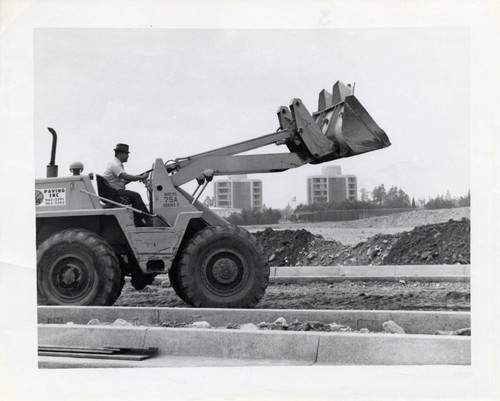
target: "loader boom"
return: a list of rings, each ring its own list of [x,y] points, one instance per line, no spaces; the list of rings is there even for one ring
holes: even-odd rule
[[[176,160],[166,164],[167,171],[171,174],[172,181],[176,187],[203,176],[203,171],[210,170],[215,175],[228,175],[279,172],[307,164],[315,164],[352,156],[390,146],[390,142],[384,131],[377,125],[352,93],[350,88],[338,81],[333,88],[333,95],[324,90],[320,93],[317,112],[311,114],[299,99],[292,99],[289,108],[281,106],[277,113],[280,126],[277,132],[242,142]],[[288,146],[289,153],[246,155],[238,154],[272,144]]]

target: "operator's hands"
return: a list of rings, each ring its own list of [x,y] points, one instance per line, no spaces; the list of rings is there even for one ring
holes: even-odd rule
[[[149,173],[145,173],[140,175],[140,177],[142,177],[141,181],[145,186],[149,192],[152,192],[151,182],[150,181],[148,178],[149,177]]]

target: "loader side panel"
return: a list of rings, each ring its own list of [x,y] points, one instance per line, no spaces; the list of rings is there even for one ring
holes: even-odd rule
[[[103,209],[98,199],[85,193],[81,192],[83,190],[95,194],[95,190],[90,180],[89,176],[71,176],[69,177],[60,177],[53,178],[37,179],[35,183],[35,203],[37,212],[42,211],[74,210],[78,209]]]
[[[38,217],[36,220],[36,245],[37,247],[48,238],[55,233],[63,230],[72,228],[85,229],[94,232],[102,237],[114,248],[117,253],[122,253],[129,248],[127,240],[115,216],[111,215],[97,215],[93,216],[49,217]]]

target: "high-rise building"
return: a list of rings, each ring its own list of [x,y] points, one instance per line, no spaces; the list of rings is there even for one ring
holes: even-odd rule
[[[357,200],[357,179],[355,175],[341,175],[341,166],[326,166],[322,168],[322,175],[311,176],[307,178],[307,188],[308,204],[319,203],[348,200]]]
[[[262,181],[259,179],[248,179],[246,175],[237,175],[235,176],[230,176],[229,179],[214,181],[214,188],[215,206],[221,208],[245,209],[250,210],[257,210],[261,211],[263,207],[263,190]]]

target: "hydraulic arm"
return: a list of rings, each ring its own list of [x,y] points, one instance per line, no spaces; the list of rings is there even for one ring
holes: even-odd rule
[[[390,146],[390,142],[384,131],[379,127],[352,93],[351,87],[338,81],[333,87],[332,94],[324,90],[319,94],[318,111],[311,115],[299,99],[292,99],[289,108],[282,106],[278,111],[279,128],[277,132],[246,141],[176,160],[166,164],[167,171],[171,174],[173,184],[177,187],[196,178],[201,185],[207,170],[212,175],[227,175],[276,172],[298,167],[308,163],[315,164],[356,155]],[[288,153],[249,155],[238,155],[241,153],[272,144],[288,146]]]

